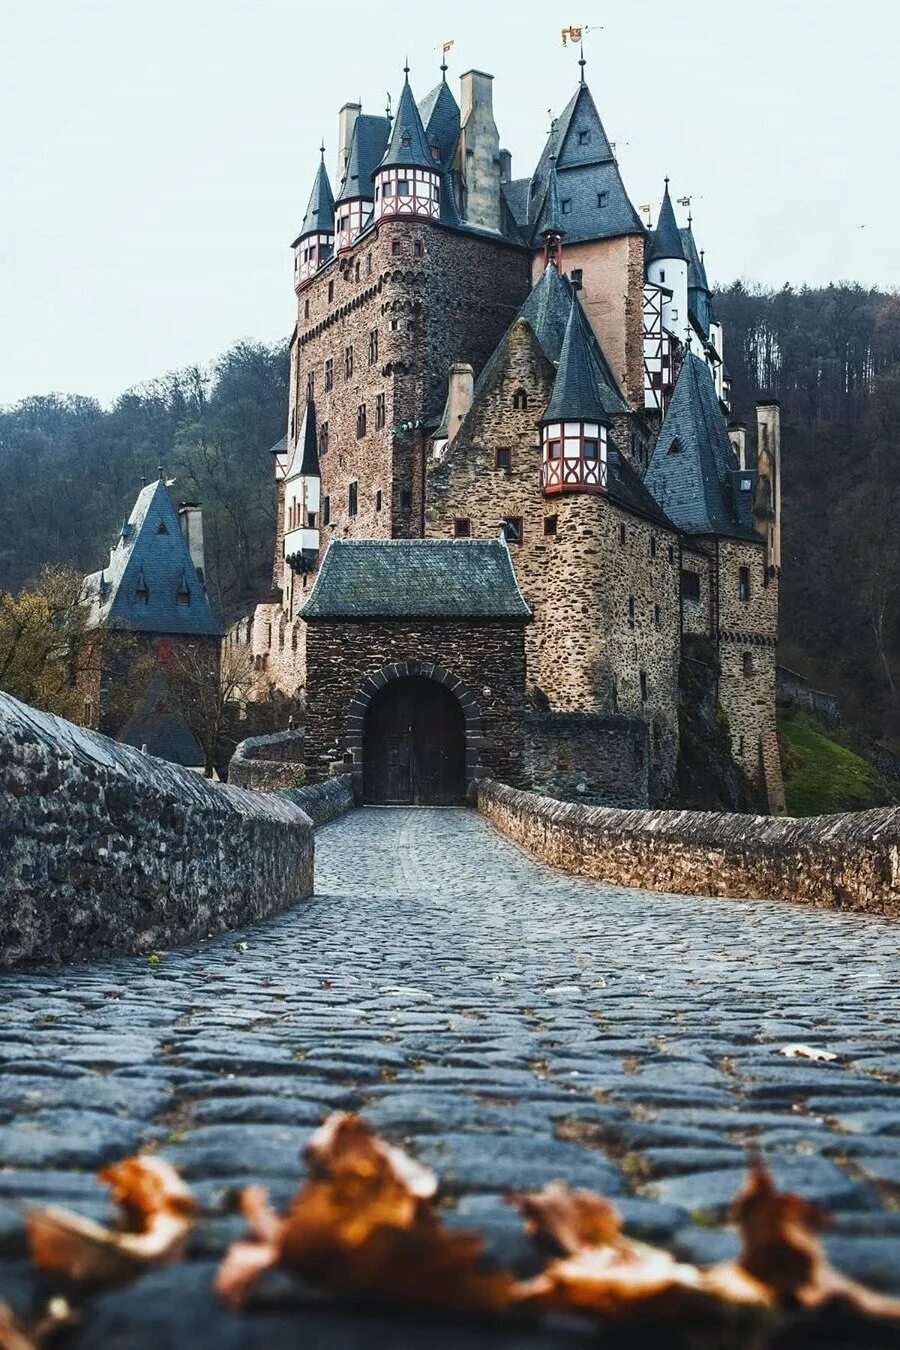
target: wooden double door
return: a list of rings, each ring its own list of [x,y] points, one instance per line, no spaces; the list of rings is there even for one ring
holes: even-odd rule
[[[367,713],[363,737],[363,798],[366,803],[392,805],[456,805],[465,798],[465,718],[459,702],[445,686],[424,677],[408,677],[390,682],[373,698]]]

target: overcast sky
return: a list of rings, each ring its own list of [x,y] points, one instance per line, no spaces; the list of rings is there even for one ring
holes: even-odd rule
[[[333,174],[338,107],[351,98],[380,113],[388,88],[397,100],[406,52],[418,99],[437,81],[441,41],[453,39],[450,80],[473,66],[495,74],[495,115],[517,177],[531,174],[552,114],[562,109],[577,81],[577,51],[561,47],[560,26],[586,23],[587,77],[635,205],[657,200],[667,172],[676,196],[692,194],[695,228],[714,283],[741,277],[773,285],[848,279],[885,287],[900,286],[900,175],[898,171],[900,0],[559,0],[457,0],[443,8],[417,0],[71,0],[0,0],[0,404],[47,391],[90,394],[107,401],[129,386],[193,361],[209,361],[240,337],[273,341],[288,333],[294,319],[289,246],[302,217],[323,135]]]

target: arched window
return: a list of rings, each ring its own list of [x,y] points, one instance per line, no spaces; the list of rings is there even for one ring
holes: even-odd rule
[[[518,410],[527,410],[528,406],[528,398],[526,390],[521,387],[516,389],[513,399],[514,408]]]

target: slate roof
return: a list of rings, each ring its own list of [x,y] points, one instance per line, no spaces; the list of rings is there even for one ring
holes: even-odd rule
[[[688,288],[698,288],[709,292],[710,290],[704,263],[697,247],[691,224],[679,230],[683,246],[684,255],[688,263]]]
[[[91,626],[103,624],[135,631],[165,634],[222,636],[222,632],[193,564],[163,479],[143,487],[110,555],[107,567],[85,578],[84,597],[89,604]],[[187,603],[178,602],[177,595],[183,585],[190,595]],[[135,594],[141,585],[147,587],[146,603]]]
[[[564,224],[555,161],[551,160],[547,191],[538,224],[538,231],[542,236],[553,235],[564,236],[566,232]]]
[[[690,350],[685,357],[643,484],[675,524],[686,534],[723,536],[758,540],[751,514],[755,473],[739,470],[708,366]],[[750,481],[750,490],[742,491],[739,484]],[[681,449],[671,450],[676,441]]]
[[[573,297],[551,398],[542,418],[542,422],[584,421],[608,423],[609,419],[601,394],[594,360],[586,331],[587,325],[577,299]]]
[[[329,547],[310,596],[299,615],[306,621],[328,618],[369,619],[374,618],[531,619],[531,610],[518,587],[507,545],[503,539],[425,540],[421,539],[335,540]]]
[[[390,134],[390,121],[385,117],[360,113],[355,122],[348,154],[347,164],[336,201],[340,202],[357,198],[374,201],[373,173],[384,156]]]
[[[205,768],[205,759],[202,749],[180,711],[164,676],[157,676],[151,682],[133,713],[117,737],[120,742],[139,748],[146,746],[147,753],[190,768]]]
[[[429,145],[436,142],[441,152],[441,165],[445,170],[452,167],[460,135],[460,109],[445,79],[433,89],[419,105],[419,111]]]
[[[407,75],[397,108],[387,148],[379,167],[395,166],[424,168],[434,170],[436,165],[420,114],[414,98]],[[404,140],[408,140],[408,145],[404,145]]]
[[[316,411],[313,399],[308,397],[298,440],[286,476],[287,480],[298,476],[319,477],[320,473]]]
[[[645,261],[649,263],[657,260],[672,259],[687,260],[681,233],[677,224],[668,188],[668,179],[666,185],[655,231],[653,232]]]
[[[549,188],[551,162],[554,157],[567,240],[572,243],[630,234],[645,234],[644,227],[628,196],[617,167],[612,149],[588,86],[582,83],[554,125],[531,180],[517,180],[505,186],[504,195],[524,238],[534,246],[539,236],[539,227]],[[605,201],[603,206],[598,205],[601,195]]]
[[[688,265],[688,299],[689,315],[704,343],[708,344],[710,323],[713,319],[712,298],[703,260],[697,248],[692,229],[690,224],[680,230],[680,232]]]
[[[311,193],[300,231],[292,247],[308,235],[319,233],[334,233],[334,198],[324,161],[324,146],[321,151],[321,160],[316,173]]]

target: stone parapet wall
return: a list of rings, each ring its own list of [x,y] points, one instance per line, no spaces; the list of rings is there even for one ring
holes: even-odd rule
[[[238,745],[228,767],[228,780],[231,785],[266,792],[271,792],[302,787],[305,778],[304,759],[304,728],[247,738]]]
[[[68,961],[120,953],[144,953],[193,941],[279,913],[313,892],[313,824],[299,803],[284,795],[264,795],[213,783],[192,772],[43,713],[0,692],[0,967],[31,961]]]
[[[900,918],[900,807],[802,819],[674,811],[628,811],[560,802],[485,780],[478,784],[477,808],[496,828],[548,864],[613,885],[684,894],[791,901],[815,907],[840,909]]]
[[[316,829],[346,814],[354,808],[356,804],[352,775],[340,775],[340,776],[296,790],[286,792],[282,795],[303,810],[310,818]]]
[[[548,712],[526,712],[524,741],[526,780],[535,791],[563,800],[629,808],[649,806],[649,741],[647,724],[639,719],[622,716],[572,712]]]

